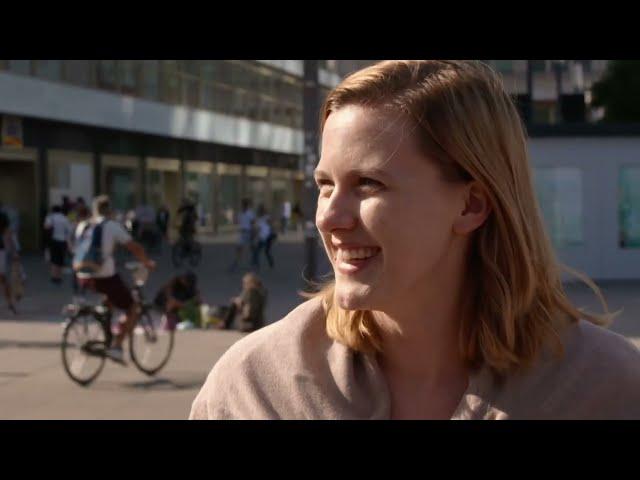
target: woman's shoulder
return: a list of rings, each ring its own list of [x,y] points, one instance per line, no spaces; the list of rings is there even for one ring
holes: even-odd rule
[[[321,368],[322,361],[333,342],[326,334],[324,310],[320,298],[314,298],[299,305],[281,320],[260,329],[239,340],[230,347],[215,364],[192,406],[190,418],[279,418],[278,411],[293,393],[291,382],[308,371]]]
[[[562,334],[563,353],[559,358],[547,353],[530,369],[509,379],[505,387],[495,397],[494,406],[513,418],[601,419],[640,418],[640,350],[623,336],[583,320],[569,326]]]

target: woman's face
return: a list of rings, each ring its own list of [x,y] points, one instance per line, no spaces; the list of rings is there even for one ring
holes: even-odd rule
[[[316,222],[335,273],[337,301],[342,308],[383,311],[411,300],[412,296],[429,290],[451,266],[451,256],[460,243],[455,241],[454,224],[465,207],[465,184],[444,181],[437,166],[423,154],[410,131],[412,126],[392,113],[355,106],[347,106],[330,114],[323,129],[322,156],[315,173],[319,191]]]

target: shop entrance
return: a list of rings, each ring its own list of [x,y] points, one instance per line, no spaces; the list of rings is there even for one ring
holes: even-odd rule
[[[38,200],[39,196],[36,167],[36,152],[29,149],[13,152],[7,152],[0,149],[0,202],[17,214],[18,226],[18,238],[23,251],[36,251],[40,241],[40,236],[38,208]]]

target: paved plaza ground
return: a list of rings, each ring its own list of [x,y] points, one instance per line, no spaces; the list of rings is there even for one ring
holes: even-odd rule
[[[176,345],[170,362],[155,378],[147,377],[132,366],[125,367],[109,362],[100,377],[88,388],[77,386],[68,379],[62,368],[59,344],[62,332],[60,308],[71,299],[70,282],[60,286],[50,284],[43,258],[29,255],[24,261],[29,277],[27,295],[20,306],[20,316],[14,317],[0,302],[0,419],[186,419],[191,403],[216,360],[244,334],[235,331],[193,330],[176,332]],[[296,293],[304,284],[301,273],[304,255],[304,248],[300,236],[288,235],[274,246],[276,268],[272,270],[263,265],[261,274],[269,290],[267,323],[276,321],[304,300]],[[225,303],[239,290],[242,273],[228,274],[226,268],[233,257],[234,247],[229,238],[206,239],[204,260],[197,269],[205,302],[213,304]],[[640,345],[640,281],[600,283],[612,310],[624,309],[610,328]],[[158,258],[159,268],[150,278],[146,291],[150,294],[173,274],[166,249]],[[584,287],[568,285],[570,296],[579,305],[599,311],[597,299]],[[321,268],[326,271],[327,266],[324,262]]]

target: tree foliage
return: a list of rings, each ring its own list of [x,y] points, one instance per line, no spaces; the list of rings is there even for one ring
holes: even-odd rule
[[[619,123],[628,122],[640,122],[640,60],[611,60],[608,65],[604,75],[592,88],[592,106],[604,108],[605,115],[602,121]]]

